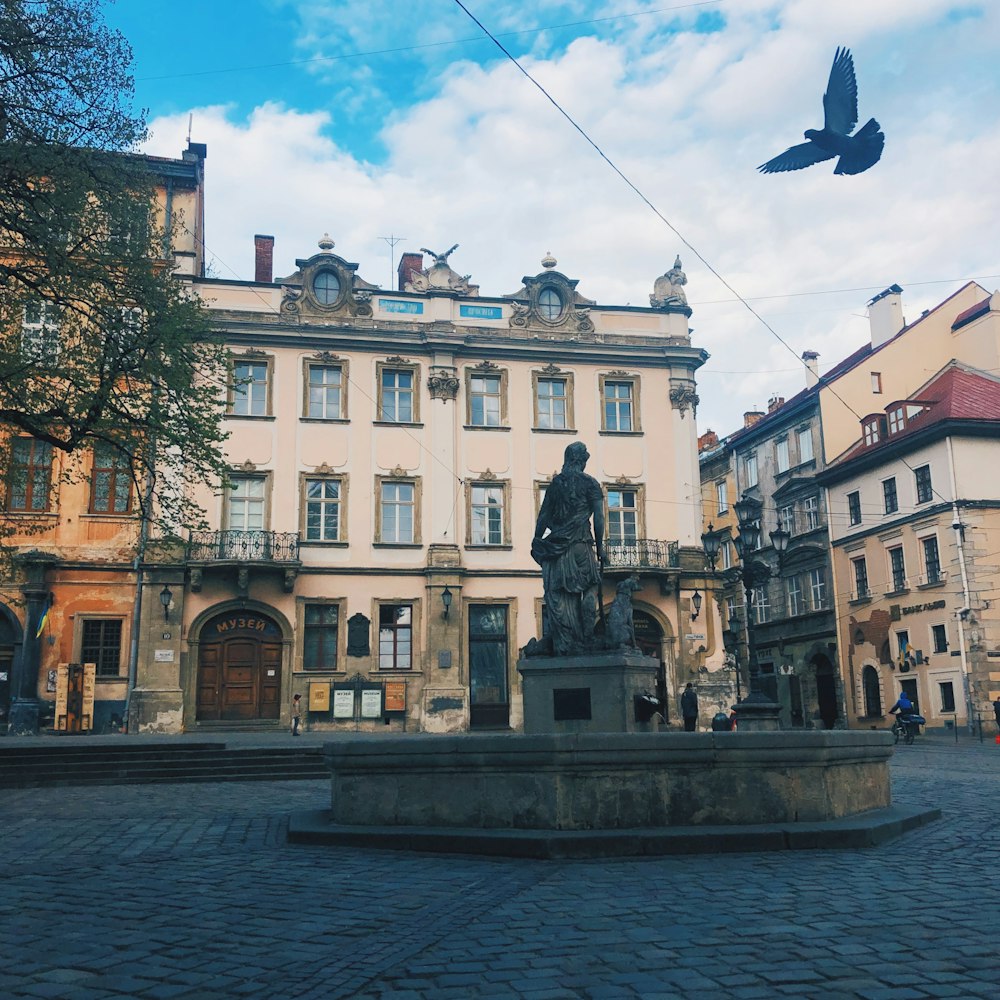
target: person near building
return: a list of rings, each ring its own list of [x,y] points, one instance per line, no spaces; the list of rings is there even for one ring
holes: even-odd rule
[[[297,693],[293,697],[291,711],[291,719],[292,725],[291,732],[294,737],[300,735],[301,713],[301,694]]]
[[[897,701],[889,710],[890,714],[908,715],[912,714],[915,710],[913,705],[905,691],[902,691]]]
[[[999,730],[1000,730],[1000,695],[998,695],[996,699],[992,702],[995,715],[996,722]]]
[[[691,682],[688,682],[681,698],[681,712],[684,722],[684,727],[686,732],[692,732],[696,731],[698,712],[698,698]]]

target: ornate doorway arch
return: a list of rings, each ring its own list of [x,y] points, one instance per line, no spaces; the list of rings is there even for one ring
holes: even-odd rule
[[[14,690],[15,666],[19,662],[23,638],[22,628],[16,617],[4,604],[0,603],[0,732],[6,732],[9,718],[9,712],[12,696],[18,693]]]
[[[211,616],[200,628],[196,688],[196,721],[215,721],[277,720],[280,716],[283,635],[280,626],[271,616],[261,612],[245,610],[230,610]]]

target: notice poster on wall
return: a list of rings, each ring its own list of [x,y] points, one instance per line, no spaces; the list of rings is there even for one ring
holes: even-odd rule
[[[375,688],[363,688],[361,692],[361,718],[366,719],[373,719],[380,718],[382,714],[382,686]]]
[[[355,698],[353,688],[336,688],[333,693],[333,715],[335,719],[353,719]]]
[[[387,681],[385,684],[385,712],[405,712],[406,706],[406,681]]]

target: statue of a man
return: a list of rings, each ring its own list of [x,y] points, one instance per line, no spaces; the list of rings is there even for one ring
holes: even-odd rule
[[[544,598],[553,655],[564,656],[590,651],[596,648],[594,633],[599,607],[601,575],[599,561],[604,562],[604,501],[602,489],[598,481],[583,471],[590,454],[582,442],[574,442],[565,449],[563,469],[547,488],[537,521],[531,549],[532,556],[542,567]]]

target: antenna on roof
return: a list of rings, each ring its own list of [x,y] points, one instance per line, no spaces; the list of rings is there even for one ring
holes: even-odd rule
[[[187,139],[187,143],[190,144],[191,140],[192,127],[193,117],[193,113],[189,113],[189,117]]]
[[[393,278],[394,274],[393,269],[394,250],[396,244],[406,239],[406,237],[398,237],[391,235],[387,237],[378,237],[389,244],[390,250],[390,279],[388,287],[391,291],[394,286],[394,282]]]

